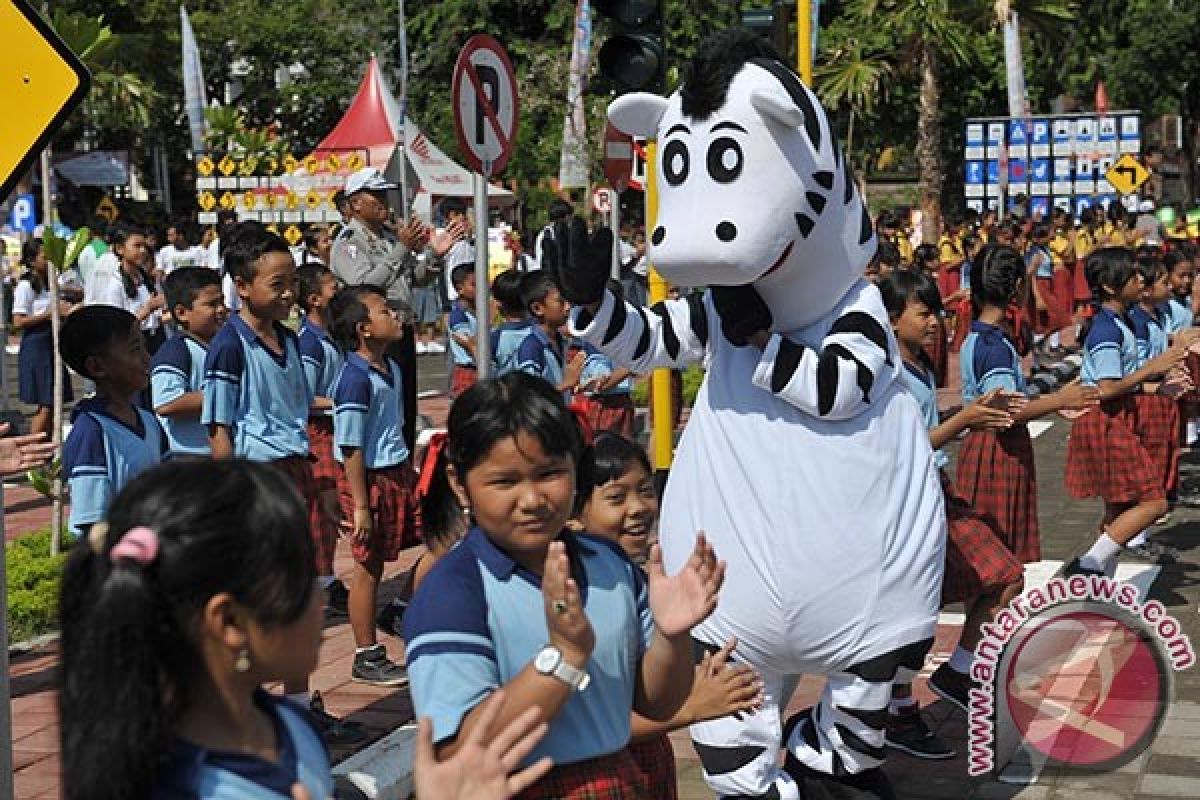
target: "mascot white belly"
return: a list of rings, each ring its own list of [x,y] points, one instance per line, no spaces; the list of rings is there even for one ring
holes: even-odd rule
[[[883,771],[883,723],[893,681],[919,669],[934,633],[943,569],[945,526],[942,495],[924,424],[914,400],[900,388],[900,357],[879,292],[861,278],[877,244],[869,216],[818,100],[760,40],[743,31],[729,31],[706,41],[670,99],[640,93],[621,97],[608,110],[617,129],[658,141],[659,214],[649,235],[648,259],[673,285],[709,287],[705,293],[640,309],[605,291],[610,235],[603,230],[590,237],[580,221],[559,225],[544,259],[567,299],[578,305],[571,327],[619,363],[637,372],[704,362],[708,373],[683,436],[665,493],[660,530],[668,570],[678,570],[690,551],[696,531],[704,530],[729,568],[716,613],[693,633],[709,649],[737,635],[737,658],[753,665],[765,680],[767,701],[761,712],[694,725],[691,730],[707,781],[721,797],[891,797]],[[798,672],[828,675],[820,705],[786,724],[781,717]],[[780,744],[788,755],[779,768]]]

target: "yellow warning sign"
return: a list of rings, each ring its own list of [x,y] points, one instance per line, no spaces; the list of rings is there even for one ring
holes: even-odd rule
[[[243,196],[243,207],[247,210],[254,210],[257,206],[257,194],[253,191],[246,191]]]
[[[305,203],[310,210],[315,210],[322,204],[322,197],[320,193],[314,190],[310,190],[305,197]]]
[[[226,154],[217,165],[220,172],[227,177],[233,175],[237,168],[237,162],[227,154]]]
[[[289,153],[284,158],[282,162],[282,166],[286,173],[290,174],[296,171],[299,165],[299,163],[293,155]]]
[[[342,167],[342,161],[339,155],[334,152],[327,157],[326,161],[329,171],[336,172]]]
[[[208,177],[212,175],[216,167],[216,166],[211,157],[205,155],[198,160],[196,167],[200,175],[204,177]]]
[[[304,169],[310,174],[315,174],[320,168],[321,164],[320,160],[314,155],[309,155],[304,160]]]
[[[203,191],[198,197],[198,204],[203,211],[208,212],[212,211],[217,206],[217,199],[211,191]]]
[[[227,210],[232,210],[236,208],[236,199],[233,194],[227,191],[222,194],[219,200],[219,203],[222,209]]]
[[[1129,195],[1134,193],[1149,179],[1149,173],[1143,165],[1131,154],[1126,153],[1105,173],[1105,179],[1122,195]]]
[[[283,237],[291,247],[296,247],[303,238],[303,235],[300,230],[296,225],[291,225],[283,232]]]
[[[0,34],[6,44],[0,57],[0,86],[3,90],[0,99],[8,113],[5,119],[4,136],[0,138],[0,197],[7,196],[15,183],[41,151],[45,143],[68,115],[87,93],[90,77],[83,65],[27,0],[1,0],[0,5]]]
[[[361,154],[357,153],[352,153],[347,159],[345,165],[348,170],[353,171],[357,171],[361,169],[366,165]]]
[[[106,195],[100,201],[95,210],[95,216],[106,219],[111,226],[119,217],[119,210],[111,198]]]
[[[289,191],[285,197],[285,207],[289,210],[296,210],[299,205],[299,197],[294,191]]]
[[[267,209],[275,209],[277,205],[278,199],[277,195],[269,192],[263,198]]]

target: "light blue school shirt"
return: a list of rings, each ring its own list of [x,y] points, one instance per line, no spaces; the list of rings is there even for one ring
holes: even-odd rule
[[[1165,314],[1166,329],[1169,334],[1175,334],[1193,325],[1193,313],[1190,302],[1172,296],[1162,307]]]
[[[492,330],[490,336],[492,359],[495,377],[519,370],[518,350],[529,334],[531,328],[534,324],[530,319],[517,322],[506,322]]]
[[[307,382],[315,396],[332,399],[335,383],[344,361],[344,357],[328,332],[306,318],[301,328],[299,336],[299,347]],[[332,416],[332,409],[316,412],[309,411],[313,416]]]
[[[563,363],[560,349],[543,330],[540,325],[534,324],[520,346],[517,354],[518,370],[542,378],[557,388],[563,381]],[[560,338],[555,335],[555,341]]]
[[[177,400],[185,394],[202,390],[207,347],[192,336],[183,333],[167,340],[152,358],[150,381],[152,407],[157,408]],[[177,415],[158,415],[158,419],[166,435],[171,455],[208,456],[211,452],[207,431],[198,414],[194,417],[184,417]]]
[[[901,376],[904,387],[917,399],[927,429],[931,430],[941,424],[937,405],[937,390],[933,373],[922,367],[905,361]],[[933,452],[935,465],[939,469],[946,466],[950,460],[943,450],[939,449]]]
[[[449,313],[447,325],[450,335],[449,341],[453,364],[460,366],[474,367],[475,363],[470,351],[455,340],[454,335],[465,336],[472,339],[476,336],[478,330],[475,315],[460,302],[456,302]]]
[[[204,400],[201,421],[205,426],[219,424],[231,427],[235,455],[254,461],[270,461],[296,456],[307,457],[310,451],[306,427],[313,396],[305,375],[296,334],[279,323],[275,323],[276,336],[284,351],[278,355],[268,348],[239,315],[234,315],[211,342],[205,366]]]
[[[1096,385],[1102,380],[1118,380],[1136,371],[1139,363],[1138,349],[1136,338],[1126,322],[1109,309],[1101,307],[1096,312],[1085,340],[1081,373],[1081,382],[1087,385]]]
[[[1134,307],[1129,313],[1130,326],[1134,334],[1138,351],[1138,367],[1143,366],[1149,360],[1165,352],[1169,346],[1168,335],[1163,326],[1163,322],[1156,308],[1155,312],[1148,311],[1139,305]]]
[[[606,378],[614,371],[615,367],[611,359],[589,342],[581,342],[585,360],[580,379],[581,386],[597,378]],[[629,395],[633,385],[633,375],[628,375],[615,385],[607,390],[596,394],[603,396]]]
[[[540,578],[519,565],[476,527],[435,565],[415,595],[404,617],[404,637],[415,712],[433,719],[434,741],[442,742],[456,735],[466,714],[491,693],[518,675],[549,641]],[[640,663],[653,638],[653,625],[644,573],[612,542],[585,534],[577,535],[564,531],[559,537],[565,543],[596,643],[586,668],[592,682],[583,692],[573,692],[525,763],[550,755],[558,766],[615,753],[626,746],[630,733],[630,715]]]
[[[110,415],[106,408],[106,399],[97,396],[83,400],[74,409],[72,427],[63,448],[63,466],[69,487],[71,507],[69,525],[73,530],[83,530],[88,526],[103,519],[113,498],[136,475],[160,463],[167,453],[167,441],[154,413],[135,407],[138,423],[134,428]]]
[[[339,374],[334,392],[334,454],[337,461],[345,462],[343,447],[362,448],[366,469],[381,469],[406,463],[410,455],[403,433],[403,382],[399,366],[391,358],[385,359],[390,372],[386,375],[370,365],[358,353],[349,353]]]
[[[964,405],[995,389],[1024,394],[1028,391],[1019,354],[1001,328],[974,319],[971,324],[969,333],[960,350],[961,391]]]

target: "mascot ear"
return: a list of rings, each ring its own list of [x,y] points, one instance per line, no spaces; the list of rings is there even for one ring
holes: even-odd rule
[[[656,95],[641,92],[623,95],[610,104],[607,114],[609,119],[615,128],[625,134],[642,138],[655,138],[660,120],[668,107],[668,99]]]
[[[804,124],[805,119],[803,112],[782,88],[765,89],[761,88],[752,90],[750,100],[753,107],[769,121],[773,121],[787,128],[797,128]]]

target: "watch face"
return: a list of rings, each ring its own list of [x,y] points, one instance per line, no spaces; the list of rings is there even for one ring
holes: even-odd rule
[[[558,650],[548,647],[541,650],[537,655],[534,663],[535,669],[542,673],[550,673],[556,668],[561,659],[561,655]]]

